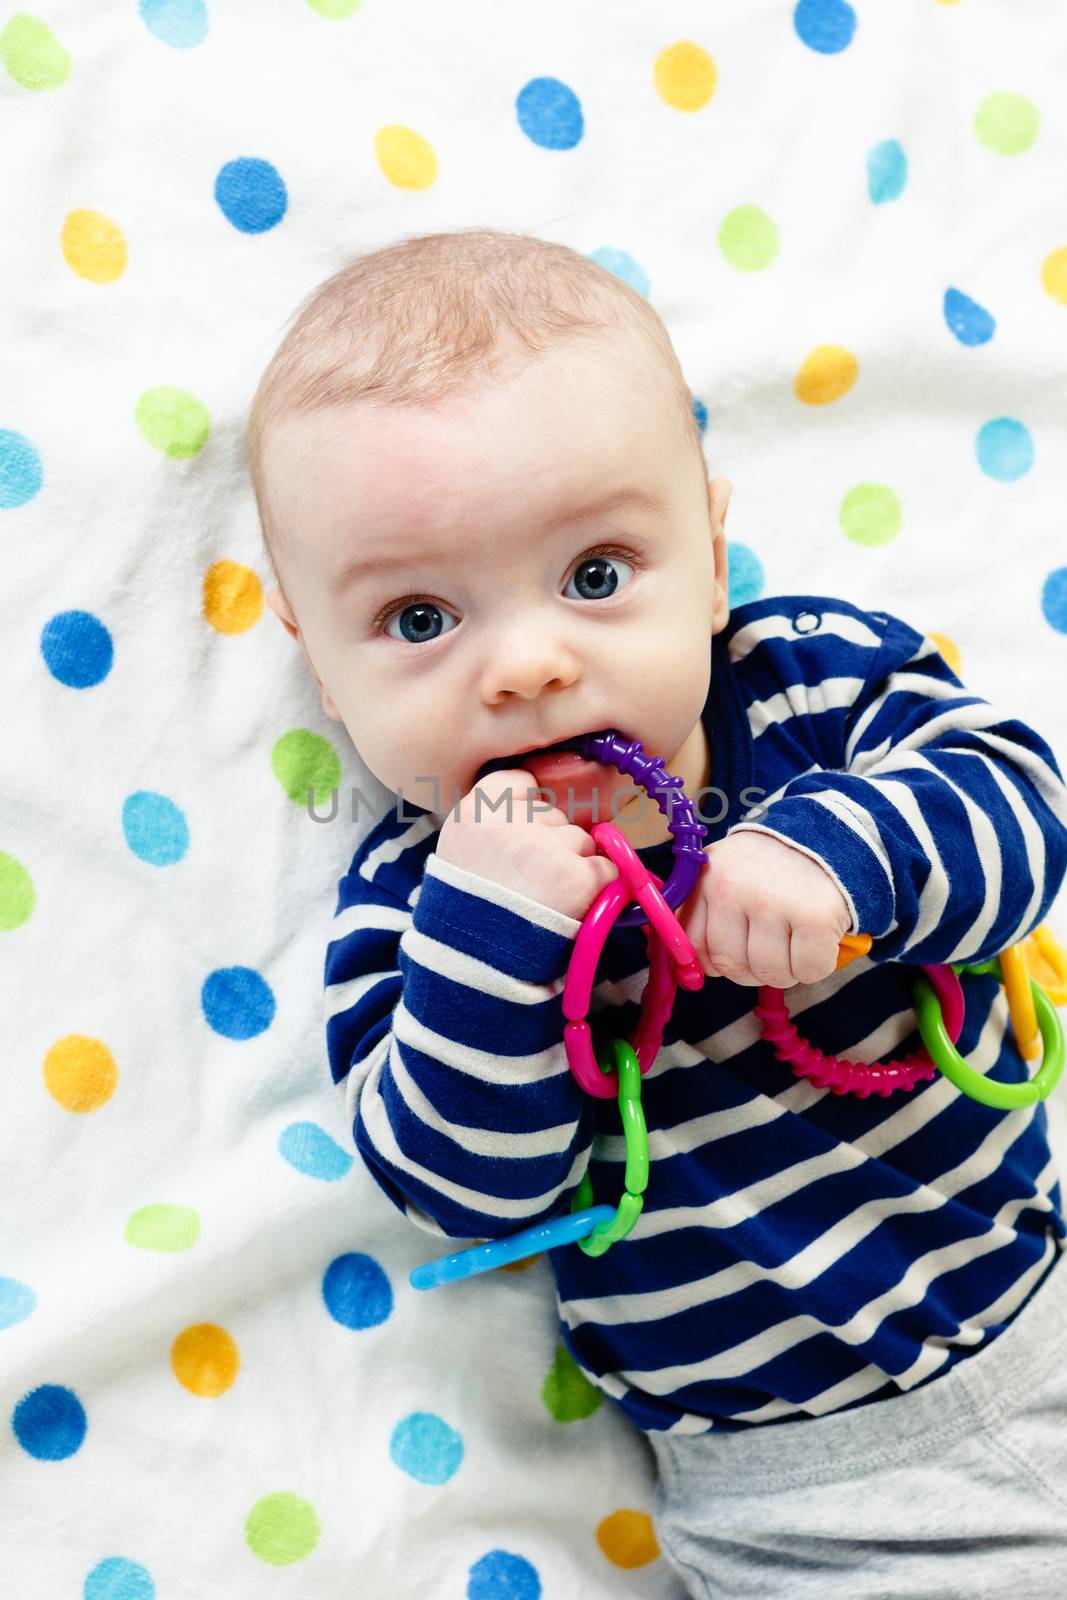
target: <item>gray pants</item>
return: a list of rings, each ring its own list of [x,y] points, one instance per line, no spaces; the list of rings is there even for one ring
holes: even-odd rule
[[[687,1436],[649,1435],[661,1476],[655,1529],[662,1547],[694,1596],[719,1600],[1011,1600],[1067,1600],[1067,1267],[1059,1257],[1020,1312],[992,1342],[922,1388],[848,1411],[733,1433]]]

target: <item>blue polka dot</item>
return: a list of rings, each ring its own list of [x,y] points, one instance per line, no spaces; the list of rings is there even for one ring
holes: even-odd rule
[[[751,549],[740,543],[728,542],[728,600],[731,608],[741,605],[759,598],[763,592],[765,584],[764,570],[759,559]]]
[[[201,991],[201,1004],[207,1021],[215,1032],[232,1039],[245,1039],[256,1036],[269,1026],[275,1014],[276,1004],[271,988],[258,973],[248,967],[236,966],[214,970],[205,981]]]
[[[794,12],[794,24],[797,34],[805,45],[819,53],[832,54],[842,51],[850,44],[856,27],[856,14],[846,0],[799,0]]]
[[[154,1600],[156,1589],[149,1572],[140,1564],[122,1557],[114,1556],[101,1561],[86,1577],[83,1589],[83,1600]]]
[[[880,204],[897,199],[905,188],[908,174],[908,162],[903,148],[897,140],[890,139],[873,146],[866,157],[868,190],[871,201]]]
[[[692,405],[692,409],[702,435],[706,432],[708,421],[708,415],[707,408],[704,402],[697,398],[693,398]]]
[[[56,679],[67,686],[80,689],[97,685],[108,675],[113,661],[113,643],[108,629],[93,614],[80,610],[72,610],[57,614],[47,622],[41,633],[40,648],[48,669]]]
[[[215,185],[215,199],[226,218],[240,231],[253,234],[267,231],[281,220],[287,209],[287,191],[281,176],[271,163],[255,158],[239,158],[228,163],[220,170]]]
[[[148,791],[137,791],[124,801],[122,820],[126,841],[133,853],[146,862],[159,866],[169,865],[181,859],[187,851],[189,840],[188,828],[183,813],[177,805],[164,795]]]
[[[947,326],[962,345],[977,346],[988,342],[992,337],[997,325],[992,315],[976,302],[956,289],[948,288],[944,298],[944,315]]]
[[[185,48],[200,44],[208,33],[208,14],[203,0],[139,0],[140,15],[151,33],[163,42],[174,47]]]
[[[584,132],[583,115],[578,97],[569,87],[554,77],[538,77],[527,82],[516,97],[516,110],[520,127],[533,143],[545,149],[570,149],[578,143]]]
[[[538,1600],[542,1593],[541,1583],[536,1570],[525,1558],[500,1549],[493,1549],[470,1568],[466,1600]]]
[[[453,1476],[462,1461],[463,1445],[461,1437],[439,1417],[430,1413],[416,1412],[403,1419],[394,1430],[390,1443],[390,1454],[397,1467],[419,1482],[434,1485],[443,1484]]]
[[[66,1459],[80,1448],[87,1430],[86,1414],[80,1402],[70,1389],[59,1385],[42,1385],[28,1393],[15,1407],[12,1423],[17,1439],[24,1450],[36,1459],[54,1461]]]
[[[1061,632],[1067,633],[1067,567],[1062,567],[1052,571],[1045,580],[1042,590],[1041,602],[1044,615],[1052,627]]]
[[[335,1181],[345,1176],[353,1165],[353,1157],[346,1152],[318,1125],[306,1121],[289,1124],[281,1133],[278,1147],[281,1154],[295,1169],[311,1177],[327,1181]]]
[[[40,457],[36,449],[23,435],[10,430],[0,429],[0,509],[19,507],[35,496],[42,486],[43,472]]]
[[[30,1316],[36,1305],[36,1296],[30,1288],[18,1280],[0,1276],[0,1329],[6,1328],[16,1325]]]
[[[625,252],[609,247],[602,247],[590,253],[589,259],[597,263],[628,284],[644,297],[648,296],[650,288],[648,276],[634,258]]]
[[[1001,417],[986,423],[979,431],[976,443],[979,465],[985,474],[1000,481],[1015,481],[1031,469],[1034,458],[1034,446],[1030,433],[1023,423],[1013,418]]]
[[[363,1329],[379,1325],[387,1320],[393,1309],[393,1293],[388,1278],[376,1260],[367,1254],[349,1253],[336,1258],[329,1266],[323,1278],[322,1292],[328,1311],[335,1321],[348,1328]]]

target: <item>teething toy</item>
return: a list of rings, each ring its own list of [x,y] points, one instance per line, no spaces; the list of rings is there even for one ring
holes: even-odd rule
[[[641,744],[610,730],[573,741],[583,757],[610,763],[632,776],[656,799],[672,833],[673,870],[666,884],[647,869],[615,824],[604,822],[589,829],[596,846],[617,866],[619,876],[602,890],[579,926],[563,989],[564,1039],[569,1067],[582,1090],[597,1098],[618,1098],[626,1151],[624,1192],[617,1206],[595,1205],[588,1170],[573,1195],[570,1213],[526,1228],[506,1238],[480,1243],[413,1269],[408,1280],[418,1290],[453,1282],[572,1242],[593,1257],[630,1233],[641,1212],[649,1173],[648,1139],[641,1102],[641,1079],[657,1056],[678,987],[701,989],[705,978],[692,945],[674,914],[692,891],[706,856],[699,842],[706,833],[678,777],[667,772],[661,759],[646,756]],[[923,1048],[898,1061],[865,1064],[827,1056],[803,1039],[787,1013],[783,990],[761,985],[754,1013],[777,1058],[816,1087],[865,1097],[910,1090],[940,1070],[960,1091],[989,1106],[1011,1110],[1048,1096],[1064,1066],[1064,1033],[1051,999],[1027,968],[1030,961],[1056,985],[1056,1003],[1067,1001],[1067,957],[1043,924],[997,959],[975,965],[922,965],[912,989]],[[1004,985],[1016,1039],[1025,1060],[1034,1056],[1040,1036],[1043,1063],[1034,1078],[1014,1085],[992,1080],[970,1068],[955,1049],[965,1015],[959,972],[994,973]],[[646,924],[649,967],[638,1023],[630,1040],[612,1039],[594,1056],[587,1017],[596,967],[611,927]],[[838,969],[870,949],[869,935],[848,935],[840,942]]]

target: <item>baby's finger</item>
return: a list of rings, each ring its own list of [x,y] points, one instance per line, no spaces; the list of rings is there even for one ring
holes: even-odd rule
[[[719,912],[709,911],[706,940],[709,959],[709,976],[722,976],[739,983],[754,983],[748,962],[749,919],[744,911]]]
[[[820,982],[836,970],[839,947],[838,937],[832,929],[824,928],[801,927],[793,929],[790,938],[790,952],[789,963],[798,982],[808,984]]]
[[[778,919],[764,918],[750,923],[748,946],[748,965],[753,979],[756,983],[782,989],[792,986],[797,982],[790,960],[790,931],[787,924]]]

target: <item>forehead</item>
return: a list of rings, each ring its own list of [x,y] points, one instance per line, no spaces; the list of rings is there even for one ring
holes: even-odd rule
[[[549,349],[533,359],[501,362],[493,376],[461,388],[432,404],[395,406],[364,400],[342,408],[284,418],[277,424],[267,463],[272,509],[313,560],[328,566],[370,540],[376,548],[398,538],[427,545],[446,545],[472,527],[492,523],[518,537],[563,514],[574,497],[592,498],[623,481],[661,482],[673,472],[683,447],[665,374],[656,379],[654,355],[599,340],[582,340]]]

